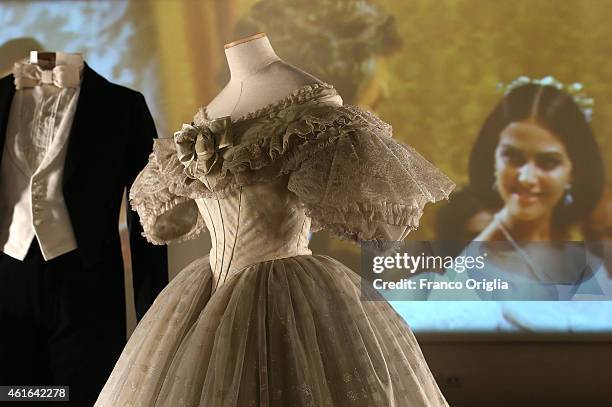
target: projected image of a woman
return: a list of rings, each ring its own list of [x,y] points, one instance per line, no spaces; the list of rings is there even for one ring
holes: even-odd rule
[[[497,210],[491,222],[474,240],[482,242],[493,241],[506,241],[512,244],[519,259],[503,269],[537,281],[550,282],[562,282],[575,281],[574,276],[551,275],[550,258],[543,255],[539,245],[535,245],[537,254],[529,254],[529,247],[522,246],[520,242],[562,241],[570,239],[569,227],[584,220],[597,204],[603,190],[604,176],[602,156],[589,123],[592,101],[581,93],[573,95],[569,92],[581,90],[580,84],[565,86],[550,76],[539,81],[521,77],[508,86],[506,93],[485,121],[471,152],[469,173],[471,186],[485,204]]]

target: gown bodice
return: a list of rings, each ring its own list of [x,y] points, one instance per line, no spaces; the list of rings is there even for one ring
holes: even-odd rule
[[[308,233],[310,229],[310,219],[299,205],[296,196],[287,190],[287,177],[280,177],[272,182],[243,186],[234,190],[223,199],[199,198],[196,202],[211,237],[210,265],[214,276],[214,289],[220,286],[237,271],[250,264],[293,256],[312,254],[308,247]]]

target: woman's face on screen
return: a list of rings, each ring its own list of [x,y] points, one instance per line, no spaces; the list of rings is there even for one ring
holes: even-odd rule
[[[567,153],[565,146],[556,135],[532,120],[517,122],[512,122],[501,132],[499,142],[495,151],[495,158],[496,180],[497,189],[511,215],[520,220],[535,220],[542,217],[550,217],[553,209],[562,198],[571,181],[572,164]]]

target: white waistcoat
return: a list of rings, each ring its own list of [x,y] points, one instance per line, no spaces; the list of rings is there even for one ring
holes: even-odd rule
[[[43,92],[43,88],[39,87],[16,90],[11,107],[0,169],[0,251],[16,259],[23,260],[35,236],[46,261],[78,248],[67,209],[63,197],[62,180],[69,135],[75,112],[80,89],[57,89],[57,93],[46,99],[40,95],[32,92]]]

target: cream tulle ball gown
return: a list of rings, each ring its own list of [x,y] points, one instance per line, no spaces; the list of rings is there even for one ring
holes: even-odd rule
[[[149,162],[132,187],[130,201],[139,214],[149,241],[158,244],[187,239],[207,228],[212,237],[213,249],[180,272],[160,294],[131,337],[97,401],[96,406],[224,407],[229,406],[319,407],[336,406],[447,406],[409,327],[386,301],[362,301],[359,276],[333,258],[310,254],[307,237],[309,230],[325,229],[341,237],[355,241],[376,239],[399,240],[417,226],[424,204],[447,197],[455,184],[413,149],[391,139],[391,127],[371,113],[345,104],[331,84],[314,84],[300,88],[282,100],[236,120],[225,118],[210,120],[204,108],[172,138],[157,139]]]

